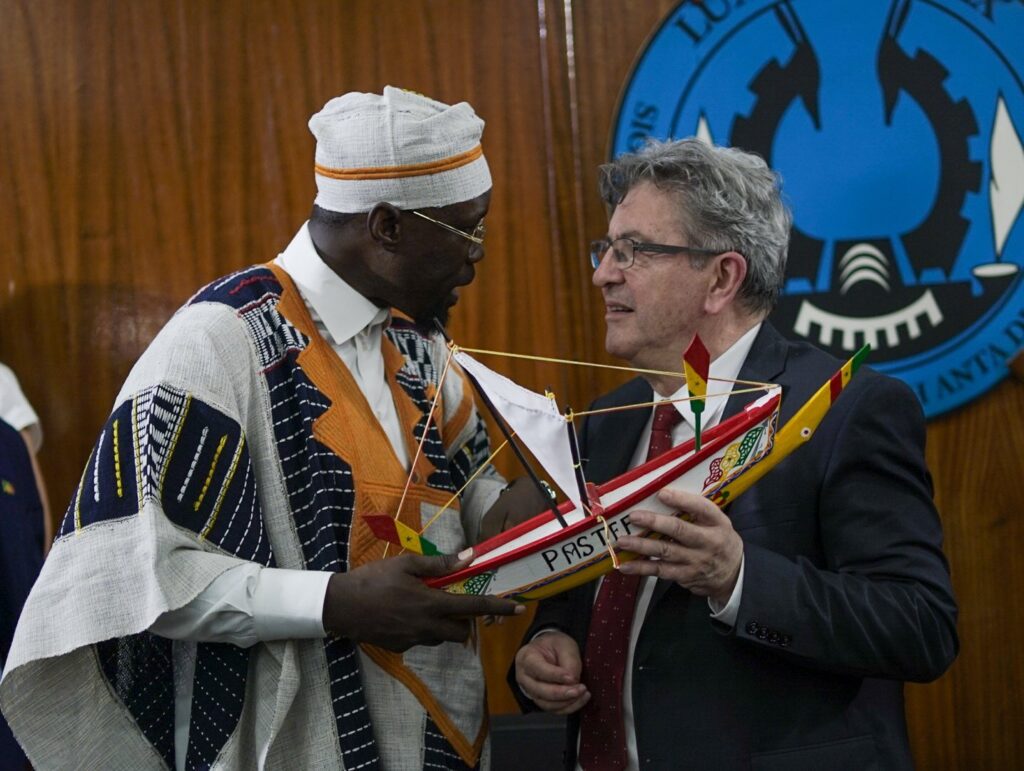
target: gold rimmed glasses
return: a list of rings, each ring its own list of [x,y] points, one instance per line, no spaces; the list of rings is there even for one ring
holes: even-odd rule
[[[481,219],[471,232],[467,232],[439,220],[433,218],[417,210],[411,210],[411,213],[425,220],[435,224],[448,231],[463,237],[478,245],[482,245],[485,237],[486,229],[484,219]]]

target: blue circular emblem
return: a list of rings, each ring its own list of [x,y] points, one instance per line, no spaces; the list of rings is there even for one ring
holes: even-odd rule
[[[1009,362],[1024,346],[1024,100],[1024,3],[1005,0],[863,0],[853,5],[814,0],[687,0],[668,15],[642,52],[625,87],[613,128],[612,155],[636,149],[648,138],[699,136],[718,145],[735,145],[761,154],[781,175],[794,218],[785,290],[771,320],[789,337],[805,338],[845,359],[864,343],[872,344],[871,364],[906,381],[916,392],[930,418],[978,397],[1006,376]]]

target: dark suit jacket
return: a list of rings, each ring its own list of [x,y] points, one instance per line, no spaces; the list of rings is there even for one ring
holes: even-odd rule
[[[28,448],[20,432],[0,418],[0,525],[0,669],[5,663],[23,605],[43,565],[44,527],[41,501]],[[28,761],[14,737],[4,717],[0,715],[0,769],[28,768]]]
[[[863,367],[829,412],[813,438],[725,510],[744,542],[745,574],[737,623],[731,630],[711,620],[707,601],[670,582],[659,580],[637,642],[633,666],[633,704],[640,763],[645,769],[912,769],[904,716],[902,680],[930,681],[943,673],[957,654],[956,609],[924,455],[924,421],[918,402],[905,384]],[[781,426],[842,364],[813,346],[787,342],[765,322],[738,377],[782,384]],[[582,428],[581,439],[588,480],[602,482],[626,470],[648,415],[644,410],[597,415]],[[593,583],[541,603],[527,639],[544,626],[559,626],[583,646],[593,600]],[[651,388],[638,378],[594,403],[603,407],[651,400]],[[570,719],[565,765],[575,765],[577,720]],[[736,395],[727,403],[725,418],[738,411],[753,395]]]

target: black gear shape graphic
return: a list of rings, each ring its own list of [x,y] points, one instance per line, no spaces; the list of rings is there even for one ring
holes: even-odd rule
[[[978,133],[978,127],[974,113],[966,99],[954,102],[944,84],[950,73],[935,57],[923,50],[918,50],[914,58],[909,57],[892,36],[885,36],[879,49],[878,70],[884,98],[887,123],[891,122],[899,92],[904,91],[918,103],[928,117],[938,143],[942,168],[939,193],[927,218],[917,228],[901,237],[907,252],[918,267],[939,267],[948,275],[961,248],[970,224],[960,213],[968,193],[979,190],[982,170],[980,163],[971,160],[968,153],[968,139]]]
[[[971,223],[960,214],[967,195],[980,189],[981,164],[970,159],[968,141],[978,130],[974,113],[966,99],[955,102],[944,85],[949,73],[935,57],[921,49],[911,58],[899,45],[890,19],[890,31],[882,38],[877,63],[887,123],[890,123],[900,91],[906,92],[924,111],[935,133],[941,158],[940,189],[927,218],[914,230],[901,236],[905,249],[918,269],[938,267],[948,276]],[[787,3],[777,14],[795,44],[794,54],[784,66],[776,59],[770,60],[751,81],[748,89],[757,97],[749,114],[737,116],[732,127],[730,143],[761,155],[771,164],[773,142],[783,115],[794,100],[802,100],[816,128],[821,126],[818,109],[819,71],[816,54]],[[790,252],[790,271],[792,275],[811,276],[816,274],[824,242],[793,225]],[[891,252],[891,247],[883,242],[871,241],[885,252]]]

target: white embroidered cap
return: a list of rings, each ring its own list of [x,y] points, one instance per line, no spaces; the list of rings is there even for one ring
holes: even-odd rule
[[[344,213],[367,212],[378,202],[388,202],[401,209],[440,207],[472,199],[491,189],[491,175],[480,144],[484,123],[467,102],[450,106],[406,90],[385,86],[382,95],[353,92],[331,99],[308,123],[316,139],[315,172],[318,193],[314,202],[321,208]]]

